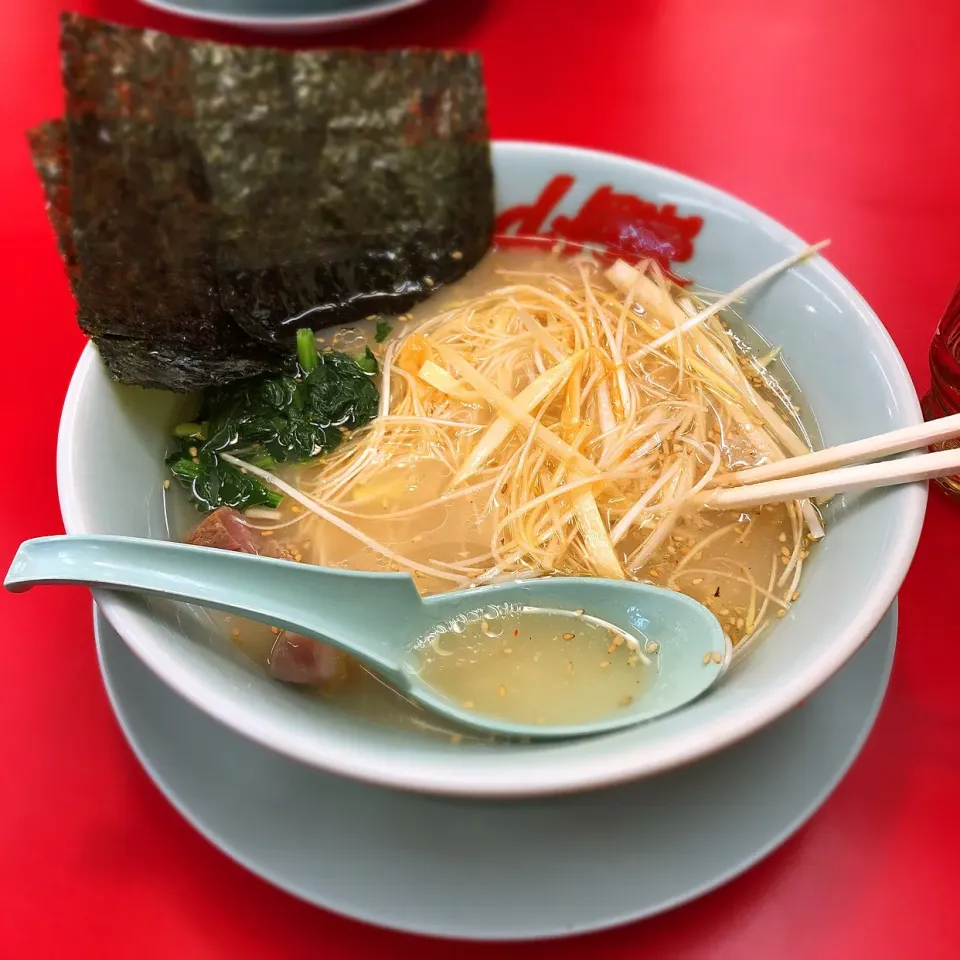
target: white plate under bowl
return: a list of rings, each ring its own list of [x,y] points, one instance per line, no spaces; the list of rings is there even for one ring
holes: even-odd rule
[[[190,19],[277,34],[289,34],[338,30],[358,26],[423,4],[428,0],[311,0],[287,0],[278,4],[268,0],[139,0],[146,6]]]
[[[749,868],[799,829],[835,788],[859,752],[873,724],[887,685],[896,641],[896,603],[852,661],[807,702],[743,742],[686,767],[633,784],[590,793],[544,799],[491,802],[406,794],[331,776],[267,750],[229,730],[175,694],[140,661],[98,611],[94,620],[102,671],[111,702],[131,746],[161,791],[202,835],[249,870],[306,901],[356,919],[407,932],[460,939],[511,940],[556,937],[608,928],[656,914],[707,892]]]

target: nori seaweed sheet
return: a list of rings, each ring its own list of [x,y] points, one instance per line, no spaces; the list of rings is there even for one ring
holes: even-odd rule
[[[34,166],[43,185],[47,204],[47,214],[56,235],[59,249],[65,265],[72,290],[76,291],[79,266],[72,232],[70,209],[70,172],[65,123],[61,120],[53,120],[42,124],[30,130],[27,135]]]
[[[122,383],[147,388],[191,392],[265,373],[289,369],[291,364],[290,351],[266,346],[196,348],[180,343],[147,341],[106,335],[94,338],[101,357],[115,379]]]
[[[270,50],[195,47],[195,60],[212,59],[196,69],[197,136],[217,213],[221,300],[239,325],[257,339],[283,338],[306,315],[318,327],[382,312],[402,313],[443,283],[457,279],[487,251],[492,237],[493,198],[483,89],[478,59],[462,54],[397,51],[382,53],[335,51],[300,53],[278,58]],[[236,111],[231,98],[238,92],[261,111],[253,122]],[[256,150],[265,128],[271,131],[277,150]],[[250,156],[259,156],[263,168],[252,178],[248,169]]]
[[[66,106],[65,124],[47,124],[29,134],[36,164],[47,191],[49,210],[77,297],[79,325],[99,342],[104,361],[122,382],[184,390],[274,368],[290,350],[296,327],[345,324],[373,313],[402,313],[442,285],[459,278],[485,254],[493,235],[493,186],[481,69],[477,56],[439,51],[284,51],[229,46],[111,25],[75,14],[63,15],[61,39]]]
[[[254,344],[238,328],[229,346],[200,347],[180,342],[149,341],[120,336],[101,335],[93,337],[102,358],[114,378],[125,384],[187,392],[201,389],[206,386],[279,370],[289,365],[287,352],[264,344]],[[74,242],[70,205],[70,156],[67,146],[67,133],[64,121],[55,119],[28,131],[28,139],[34,164],[43,185],[47,202],[47,213],[55,232],[71,285],[78,300],[78,318],[82,318],[83,312],[79,307],[79,263]]]

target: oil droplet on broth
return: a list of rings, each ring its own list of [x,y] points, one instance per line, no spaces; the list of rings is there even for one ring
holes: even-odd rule
[[[415,649],[421,681],[473,712],[505,721],[535,725],[566,725],[600,720],[632,705],[652,683],[657,670],[657,655],[641,656],[627,635],[570,612],[525,609],[474,612],[429,634]],[[640,644],[640,650],[657,649],[646,636],[634,629],[629,635]]]

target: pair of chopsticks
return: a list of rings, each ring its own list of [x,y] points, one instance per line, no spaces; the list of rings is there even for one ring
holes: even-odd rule
[[[719,509],[736,509],[791,500],[830,496],[834,494],[902,484],[960,473],[960,448],[952,448],[911,457],[874,463],[866,462],[960,437],[960,413],[932,421],[725,475],[716,479],[714,488],[702,495],[702,504]]]

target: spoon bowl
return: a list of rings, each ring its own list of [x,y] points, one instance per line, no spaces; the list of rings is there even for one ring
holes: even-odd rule
[[[129,591],[193,603],[267,623],[330,645],[358,659],[406,696],[463,725],[503,737],[553,739],[587,736],[629,726],[675,710],[703,694],[728,666],[732,650],[717,620],[702,604],[671,590],[632,582],[582,578],[547,578],[510,582],[422,598],[408,574],[340,570],[171,542],[112,536],[57,536],[26,541],[20,546],[3,585],[16,593],[41,584],[77,584]],[[656,650],[649,668],[656,674],[641,696],[609,715],[589,722],[540,724],[513,722],[476,711],[424,681],[416,667],[416,652],[436,628],[478,620],[485,609],[506,607],[523,612],[549,611],[562,616],[595,618],[613,626],[629,641],[638,633],[654,639]]]

